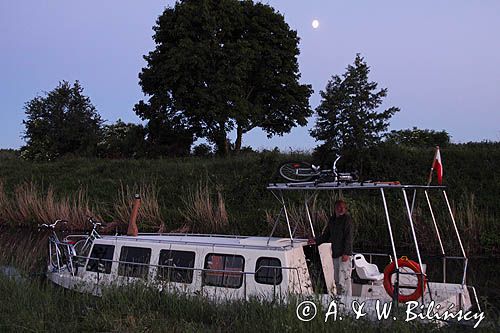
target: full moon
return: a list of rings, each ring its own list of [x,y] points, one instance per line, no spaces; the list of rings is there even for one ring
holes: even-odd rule
[[[315,30],[316,29],[319,27],[319,21],[316,19],[315,18],[312,22],[312,26]]]

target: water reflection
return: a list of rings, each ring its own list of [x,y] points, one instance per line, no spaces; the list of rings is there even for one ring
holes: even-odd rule
[[[17,282],[25,282],[26,280],[27,279],[23,278],[19,271],[14,267],[12,266],[0,266],[0,274],[12,279],[16,281]]]

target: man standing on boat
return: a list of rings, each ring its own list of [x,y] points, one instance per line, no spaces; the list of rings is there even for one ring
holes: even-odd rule
[[[319,245],[327,242],[331,243],[334,268],[334,276],[338,294],[351,295],[351,272],[352,266],[351,262],[353,237],[352,219],[350,215],[347,211],[347,206],[346,202],[340,199],[335,202],[335,213],[330,219],[322,235],[315,239],[311,239],[309,243]]]

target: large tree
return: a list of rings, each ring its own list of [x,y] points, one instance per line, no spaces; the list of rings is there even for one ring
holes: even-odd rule
[[[102,119],[88,97],[83,95],[83,89],[77,80],[72,86],[68,82],[62,81],[55,89],[45,94],[45,97],[38,96],[25,103],[26,120],[22,121],[25,126],[24,138],[27,144],[22,149],[22,155],[28,159],[51,160],[64,155],[71,154],[79,156],[96,156],[97,147],[101,134]]]
[[[320,105],[316,108],[317,120],[311,134],[316,140],[324,142],[318,149],[322,151],[335,150],[341,153],[359,152],[380,142],[389,125],[388,120],[400,109],[396,107],[391,107],[381,112],[376,112],[387,93],[387,88],[377,90],[377,82],[369,82],[368,77],[370,69],[363,57],[357,54],[353,65],[348,65],[346,71],[342,76],[334,75],[328,82],[325,90],[320,92],[322,99]]]
[[[289,132],[294,126],[306,124],[308,117],[312,114],[308,100],[312,92],[310,85],[300,84],[297,58],[299,54],[297,33],[288,26],[283,16],[268,5],[251,1],[225,0],[184,0],[176,3],[175,7],[166,9],[156,22],[154,38],[157,48],[144,57],[148,64],[139,75],[143,92],[150,97],[146,102],[140,101],[135,107],[136,112],[142,119],[165,125],[160,130],[168,127],[191,132],[197,137],[205,137],[216,145],[217,151],[227,153],[230,148],[228,133],[236,128],[235,151],[241,148],[243,134],[259,126],[270,136]]]

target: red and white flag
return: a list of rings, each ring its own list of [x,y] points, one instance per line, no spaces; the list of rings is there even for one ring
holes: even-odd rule
[[[436,147],[436,151],[432,167],[431,172],[431,174],[429,180],[429,184],[432,176],[432,170],[436,170],[437,178],[439,186],[440,185],[442,185],[443,173],[443,167],[440,152],[439,147]]]

